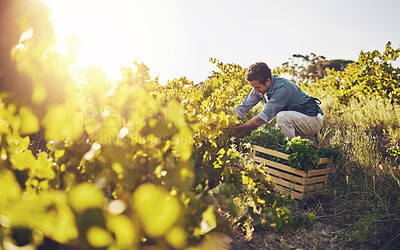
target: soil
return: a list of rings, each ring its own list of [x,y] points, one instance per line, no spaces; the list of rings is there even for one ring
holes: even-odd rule
[[[335,231],[331,225],[317,224],[316,228],[312,231],[308,231],[304,229],[300,229],[294,232],[286,233],[278,233],[271,231],[255,231],[251,240],[247,242],[241,232],[233,232],[230,236],[231,241],[229,249],[236,250],[272,249],[336,249],[340,248],[335,239]]]
[[[341,249],[345,248],[341,239],[339,239],[338,235],[343,235],[343,229],[334,224],[333,216],[331,213],[331,202],[323,196],[319,196],[303,201],[297,202],[297,207],[292,211],[294,214],[306,214],[311,212],[316,216],[313,230],[309,231],[303,228],[292,232],[275,232],[271,230],[256,229],[253,233],[251,240],[247,240],[243,232],[239,230],[234,231],[227,237],[219,239],[216,246],[211,248],[216,249],[247,250],[276,249],[333,249]]]
[[[200,246],[200,249],[209,250],[209,249],[216,250],[249,250],[282,249],[322,249],[326,250],[337,249],[343,249],[343,247],[335,236],[336,230],[330,225],[325,225],[319,222],[313,231],[308,231],[304,229],[300,229],[294,232],[288,233],[278,233],[268,230],[259,230],[254,232],[251,240],[249,241],[245,240],[245,236],[239,231],[235,231],[228,235],[222,234],[213,235],[213,239],[211,241],[205,242]]]

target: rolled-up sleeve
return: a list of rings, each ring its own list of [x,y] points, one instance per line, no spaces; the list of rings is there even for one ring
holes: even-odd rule
[[[243,119],[244,115],[253,107],[263,99],[261,95],[256,93],[253,88],[250,93],[242,103],[231,111],[235,114],[236,113],[239,115],[240,119]]]
[[[280,86],[274,90],[274,94],[273,94],[271,99],[267,101],[267,103],[264,108],[258,115],[262,120],[268,123],[271,122],[278,112],[282,111],[289,101],[292,96],[293,92],[289,89],[282,86]]]

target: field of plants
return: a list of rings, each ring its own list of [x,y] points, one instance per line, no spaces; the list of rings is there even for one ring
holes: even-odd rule
[[[258,139],[257,134],[247,134],[237,139],[228,136],[239,121],[230,111],[247,96],[251,88],[244,79],[245,67],[210,59],[216,68],[204,82],[195,83],[183,78],[160,83],[149,75],[149,70],[144,64],[136,63],[136,68],[122,68],[123,78],[116,83],[107,82],[100,69],[94,66],[81,73],[86,83],[79,83],[70,76],[68,68],[74,61],[73,47],[67,59],[52,50],[54,36],[50,23],[43,21],[43,6],[25,6],[23,1],[8,0],[0,3],[0,146],[0,249],[13,249],[17,246],[28,246],[37,249],[213,249],[224,239],[238,235],[246,242],[251,242],[255,233],[265,231],[276,233],[307,231],[313,248],[360,248],[367,249],[400,247],[400,69],[394,65],[400,53],[389,41],[383,51],[361,52],[358,62],[348,63],[344,69],[330,68],[328,61],[320,60],[300,69],[286,64],[273,72],[296,77],[297,82],[306,93],[321,98],[325,125],[316,139],[285,141],[273,123],[255,132],[270,131],[269,145],[293,155],[289,160],[290,165],[307,168],[315,164],[319,157],[330,157],[332,161],[328,184],[324,193],[296,202],[292,196],[278,193],[266,173],[249,159],[245,145]],[[323,65],[323,74],[317,77],[306,70]],[[322,232],[327,224],[331,227],[329,245]],[[245,121],[258,113],[259,106],[247,114]],[[281,248],[291,248],[291,243],[281,239]],[[31,27],[34,33],[21,39],[21,35]],[[307,151],[305,158],[299,153],[298,149]],[[308,145],[316,145],[318,151]]]

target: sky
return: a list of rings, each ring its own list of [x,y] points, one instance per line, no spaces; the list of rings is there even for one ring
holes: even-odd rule
[[[120,66],[133,67],[133,61],[146,64],[149,68],[151,77],[158,76],[161,83],[177,78],[184,77],[195,82],[204,81],[216,67],[208,59],[215,58],[225,63],[234,63],[247,67],[256,62],[265,62],[272,68],[279,66],[290,58],[294,54],[306,55],[312,53],[324,56],[328,59],[344,59],[357,60],[360,51],[384,50],[386,42],[391,41],[394,48],[400,48],[400,0],[337,0],[333,1],[309,0],[283,0],[279,1],[263,0],[118,0],[112,1],[94,0],[44,0],[52,11],[51,19],[56,35],[58,51],[65,53],[68,38],[72,35],[79,38],[78,63],[74,70],[94,64],[102,68],[109,80],[120,79]]]

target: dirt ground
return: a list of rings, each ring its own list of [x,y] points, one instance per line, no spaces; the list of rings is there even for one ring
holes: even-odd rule
[[[272,231],[264,231],[260,230],[254,232],[252,240],[246,241],[243,235],[239,232],[234,232],[230,234],[230,240],[231,238],[229,249],[236,250],[271,249],[336,249],[340,248],[335,239],[335,234],[332,226],[328,225],[324,226],[323,224],[317,222],[313,231],[309,231],[302,229],[289,233],[276,233]]]
[[[271,230],[256,229],[253,233],[252,239],[249,241],[246,240],[244,234],[239,230],[232,232],[227,239],[220,241],[220,249],[244,250],[273,249],[322,249],[326,250],[335,249],[343,249],[342,241],[338,238],[338,234],[342,233],[343,229],[334,224],[333,217],[330,210],[331,205],[329,201],[325,200],[323,197],[315,197],[306,201],[299,201],[293,214],[305,214],[312,212],[316,217],[313,231],[308,231],[305,229],[300,229],[296,231],[287,233],[279,232],[278,233]]]
[[[340,241],[336,239],[335,235],[336,229],[335,231],[331,225],[325,225],[317,222],[313,231],[309,231],[302,229],[289,233],[277,233],[270,230],[256,230],[253,234],[251,241],[246,241],[244,235],[239,231],[235,231],[228,235],[221,234],[219,235],[214,235],[213,240],[208,242],[203,242],[199,249],[216,250],[254,250],[277,249],[325,249],[323,250],[343,249],[343,246],[341,246]]]

